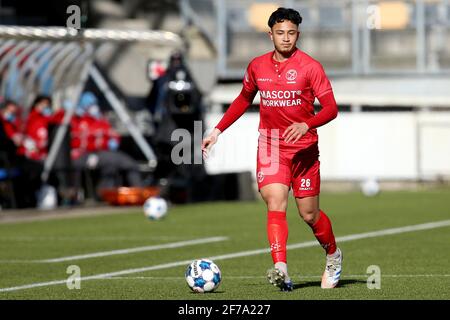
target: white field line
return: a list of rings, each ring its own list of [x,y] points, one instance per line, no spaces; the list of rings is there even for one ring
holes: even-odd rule
[[[339,237],[336,238],[337,242],[343,242],[375,237],[390,235],[423,230],[426,230],[443,227],[450,226],[450,219],[441,221],[416,225],[388,229]],[[185,266],[190,263],[192,259],[188,260],[180,261],[145,267],[124,270],[113,272],[94,275],[80,278],[80,280],[85,280],[102,279],[155,270],[159,270],[164,269],[181,266]],[[66,283],[68,279],[36,283],[5,288],[0,288],[0,293],[47,286],[58,285]],[[216,260],[222,260],[255,255],[269,252],[269,248],[263,249],[245,251],[209,257],[209,259]],[[316,242],[305,242],[287,246],[291,249],[310,247],[318,245]]]
[[[162,240],[173,241],[178,240],[180,241],[186,238],[185,237],[177,236],[83,236],[82,238],[79,236],[0,236],[0,241],[30,242],[43,241],[74,241],[78,242],[83,241],[129,241]]]
[[[42,262],[37,262],[37,260],[22,260],[8,259],[6,260],[0,260],[0,264],[33,264],[40,263]]]
[[[138,247],[108,251],[79,255],[69,256],[57,258],[40,260],[35,260],[35,262],[46,263],[54,263],[68,261],[78,260],[101,257],[116,255],[120,255],[140,252],[177,248],[194,245],[201,244],[224,241],[228,239],[227,237],[209,237],[211,238],[206,238],[190,240],[164,244]]]
[[[119,277],[103,278],[103,280],[182,280],[185,278],[180,276],[176,277],[161,277],[143,276],[141,277]],[[393,278],[408,278],[431,277],[450,277],[450,274],[385,274],[387,275],[381,274],[380,277]],[[227,279],[266,279],[266,276],[227,276]],[[303,275],[297,276],[293,275],[295,276],[290,276],[291,279],[311,279],[322,278],[322,275]],[[341,278],[368,278],[372,274],[360,274],[358,275],[342,275]]]
[[[164,244],[131,248],[108,251],[92,253],[80,255],[69,256],[57,258],[38,260],[20,260],[16,259],[6,260],[0,260],[0,264],[3,263],[19,264],[21,263],[25,264],[40,263],[55,263],[68,261],[79,260],[116,255],[127,254],[139,252],[152,251],[156,250],[176,248],[193,245],[216,242],[228,240],[228,237],[211,237],[209,238],[196,239]]]

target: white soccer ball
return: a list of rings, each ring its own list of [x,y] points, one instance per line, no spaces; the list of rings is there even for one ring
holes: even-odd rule
[[[361,189],[364,195],[370,197],[377,195],[380,191],[380,187],[379,184],[376,179],[367,179],[361,183]]]
[[[160,197],[149,197],[144,203],[143,207],[144,213],[147,218],[151,220],[158,220],[162,218],[167,214],[168,208],[167,201]]]
[[[222,277],[221,272],[218,266],[212,261],[208,259],[203,258],[195,260],[188,266],[185,274],[185,278],[189,287],[191,288],[191,290],[197,293],[202,293],[211,292],[218,288],[221,282]]]
[[[43,210],[51,210],[56,208],[58,204],[58,200],[56,188],[50,185],[42,185],[42,187],[38,190],[37,195],[37,205],[38,209]]]

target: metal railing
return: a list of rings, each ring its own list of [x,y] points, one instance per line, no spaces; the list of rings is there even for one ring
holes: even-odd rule
[[[4,26],[0,25],[0,96],[13,100],[24,108],[22,115],[25,119],[34,98],[41,93],[53,97],[54,104],[58,106],[63,105],[63,101],[70,101],[71,108],[65,113],[63,121],[57,132],[44,163],[44,170],[42,174],[42,181],[47,181],[65,134],[86,81],[91,77],[126,127],[148,161],[148,166],[155,169],[157,162],[156,156],[151,147],[131,120],[122,101],[115,96],[94,64],[97,53],[101,51],[104,44],[112,42],[126,42],[145,41],[178,47],[183,46],[179,36],[170,32],[158,31],[147,31],[92,29],[77,30],[69,28],[51,27],[34,27]]]
[[[450,74],[450,0],[427,1],[423,0],[402,0],[398,1],[384,0],[299,0],[259,1],[241,0],[237,1],[213,0],[181,0],[181,11],[184,19],[196,25],[208,40],[213,43],[217,53],[217,67],[219,78],[224,79],[241,78],[250,59],[273,49],[272,44],[264,31],[254,26],[253,19],[263,25],[267,23],[267,16],[254,17],[253,6],[266,4],[269,8],[280,6],[291,7],[300,11],[304,21],[300,26],[301,34],[299,47],[323,63],[330,75],[411,74]]]

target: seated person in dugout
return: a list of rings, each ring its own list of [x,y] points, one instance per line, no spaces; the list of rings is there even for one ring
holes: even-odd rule
[[[1,143],[0,151],[4,151],[4,156],[2,159],[2,166],[6,166],[15,172],[12,176],[13,187],[16,206],[20,208],[35,207],[37,203],[36,195],[41,185],[41,181],[40,176],[43,170],[43,166],[42,162],[30,157],[37,153],[36,141],[25,133],[25,122],[22,118],[22,109],[18,104],[11,100],[7,100],[0,104]]]
[[[94,94],[90,92],[84,92],[81,97],[79,104],[71,121],[71,156],[74,168],[79,172],[76,184],[81,185],[81,172],[86,169],[98,169],[100,172],[100,180],[97,186],[97,194],[103,189],[112,188],[116,188],[121,186],[142,187],[143,185],[137,162],[127,154],[119,150],[120,142],[120,136],[112,127],[109,121],[102,113],[98,105],[98,101]],[[126,181],[122,181],[121,176],[121,172],[125,173]]]

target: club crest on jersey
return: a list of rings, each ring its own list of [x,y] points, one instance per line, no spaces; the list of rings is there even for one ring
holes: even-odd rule
[[[295,69],[291,69],[287,71],[285,76],[288,81],[294,81],[297,77],[297,71]]]
[[[260,170],[257,174],[258,182],[261,183],[264,179],[264,173],[261,171]]]

